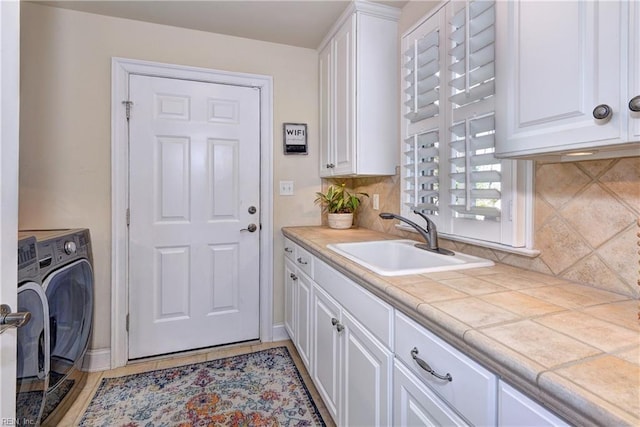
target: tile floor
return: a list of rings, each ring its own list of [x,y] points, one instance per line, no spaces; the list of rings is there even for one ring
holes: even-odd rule
[[[268,343],[257,343],[231,346],[213,349],[195,351],[178,355],[148,359],[138,362],[133,362],[124,367],[106,371],[94,372],[89,374],[85,388],[79,395],[76,401],[58,425],[62,427],[68,427],[77,426],[103,378],[115,377],[150,371],[218,359],[257,351],[280,346],[287,347],[311,395],[327,426],[335,426],[322,400],[314,386],[291,340]]]

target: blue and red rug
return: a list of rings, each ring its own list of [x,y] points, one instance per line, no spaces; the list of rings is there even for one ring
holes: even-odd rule
[[[80,422],[80,426],[121,426],[125,427],[194,426],[319,426],[325,425],[286,347],[278,347],[257,352],[201,363],[115,378],[104,378]]]

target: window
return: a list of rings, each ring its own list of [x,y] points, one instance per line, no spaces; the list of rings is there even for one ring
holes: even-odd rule
[[[467,2],[455,1],[449,2],[403,38],[403,66],[405,102],[404,121],[402,215],[411,218],[415,209],[431,216],[441,234],[448,238],[488,242],[515,247],[527,246],[526,215],[531,203],[524,199],[527,186],[531,179],[531,165],[524,161],[498,159],[494,157],[496,133],[495,100],[495,1],[476,0]]]

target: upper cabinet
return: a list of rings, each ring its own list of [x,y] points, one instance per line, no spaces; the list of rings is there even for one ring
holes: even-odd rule
[[[321,177],[369,175],[394,175],[398,159],[398,120],[397,116],[398,84],[397,20],[400,13],[398,9],[374,3],[356,1],[350,5],[319,47],[320,135],[320,173]]]
[[[602,0],[550,2],[513,1],[497,3],[496,108],[496,156],[558,160],[585,159],[640,155],[640,110],[640,92],[640,5],[635,2]]]

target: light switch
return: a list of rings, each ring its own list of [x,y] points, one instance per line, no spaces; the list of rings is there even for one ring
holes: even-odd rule
[[[294,195],[294,182],[292,181],[280,181],[279,183],[280,187],[280,191],[279,194],[287,196],[288,195]]]

